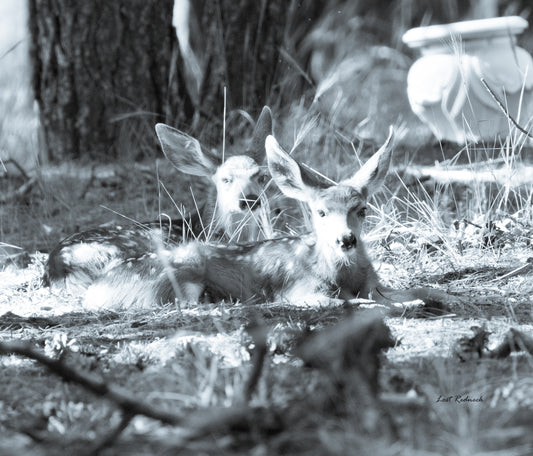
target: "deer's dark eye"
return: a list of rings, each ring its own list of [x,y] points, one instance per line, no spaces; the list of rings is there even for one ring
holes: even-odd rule
[[[366,215],[367,209],[368,208],[364,207],[360,209],[357,214],[359,217],[364,218]]]
[[[261,184],[266,184],[268,180],[268,176],[265,174],[263,174],[258,177],[258,183]]]
[[[317,215],[318,213],[319,217],[324,217],[326,215],[324,210],[319,209],[318,211],[317,209]]]
[[[232,179],[229,177],[222,177],[221,180],[223,183],[227,184],[232,182]]]

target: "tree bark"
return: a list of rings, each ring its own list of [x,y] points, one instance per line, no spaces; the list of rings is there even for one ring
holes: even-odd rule
[[[84,157],[106,161],[124,156],[136,158],[156,151],[153,126],[172,110],[172,100],[185,100],[184,87],[180,87],[179,76],[174,80],[169,80],[171,58],[175,37],[171,24],[173,0],[95,0],[87,1],[65,0],[29,0],[29,15],[31,38],[31,58],[33,65],[33,89],[39,106],[47,156],[53,161]],[[186,112],[186,103],[182,103],[181,110]]]
[[[189,34],[187,43],[178,43],[172,23],[174,0],[29,0],[31,43],[31,59],[33,63],[33,87],[40,110],[45,156],[54,161],[84,157],[106,161],[124,157],[133,159],[156,155],[157,151],[153,126],[158,122],[166,122],[210,142],[221,137],[223,108],[226,96],[226,110],[239,109],[251,110],[254,117],[264,105],[280,101],[283,86],[292,99],[295,91],[280,82],[289,65],[280,55],[282,47],[294,56],[294,37],[316,17],[326,3],[309,0],[179,0],[189,13],[182,23]],[[200,65],[197,73],[187,72],[188,58],[185,45],[189,45]]]

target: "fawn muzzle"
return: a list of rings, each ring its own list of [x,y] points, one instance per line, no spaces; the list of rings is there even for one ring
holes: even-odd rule
[[[357,239],[355,235],[351,232],[350,233],[342,235],[342,237],[338,238],[335,242],[340,246],[342,250],[349,250],[356,247],[357,243]]]
[[[259,196],[254,194],[248,194],[244,196],[246,197],[240,199],[239,204],[239,208],[243,211],[247,209],[254,210],[260,207],[261,206],[261,202]]]

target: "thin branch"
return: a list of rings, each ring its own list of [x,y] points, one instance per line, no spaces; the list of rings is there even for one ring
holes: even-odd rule
[[[14,165],[22,176],[25,181],[31,180],[30,179],[30,178],[24,169],[18,162],[18,161],[12,158],[10,158],[4,161],[5,164],[8,164],[10,163]],[[4,164],[4,169],[5,167],[5,165]]]
[[[263,325],[253,324],[247,329],[252,338],[255,346],[252,358],[252,368],[244,389],[244,399],[248,402],[257,386],[260,377],[262,372],[265,358],[268,350],[267,337],[268,329]]]
[[[37,181],[35,177],[31,177],[30,179],[25,182],[18,188],[5,194],[0,196],[0,203],[5,204],[13,200],[22,198],[29,193],[36,183]]]
[[[118,438],[134,417],[134,415],[128,413],[124,413],[120,422],[119,425],[114,428],[110,431],[86,452],[87,455],[98,455],[103,450],[113,445],[113,444]]]
[[[83,200],[86,196],[86,195],[93,184],[95,180],[96,176],[95,170],[97,166],[96,162],[95,164],[92,165],[91,169],[90,176],[84,187],[81,192],[78,198],[79,200]]]
[[[15,354],[34,359],[65,380],[75,382],[91,392],[112,401],[122,409],[123,417],[120,424],[103,438],[95,448],[99,450],[112,443],[120,434],[135,415],[142,415],[171,425],[187,427],[181,442],[184,443],[208,435],[214,432],[227,432],[234,428],[240,428],[256,421],[253,417],[261,413],[261,409],[240,405],[232,407],[216,409],[212,408],[191,413],[186,416],[158,409],[138,399],[134,399],[131,392],[106,383],[89,372],[80,373],[75,369],[67,365],[63,361],[50,358],[32,346],[29,342],[22,341],[0,342],[0,354]]]
[[[526,135],[529,138],[533,139],[533,137],[531,134],[518,124],[518,123],[509,113],[507,109],[503,103],[494,92],[487,83],[484,78],[480,78],[481,82],[502,111],[510,122],[520,131]]]
[[[35,360],[47,367],[51,371],[65,380],[74,382],[82,386],[96,395],[104,397],[110,400],[119,406],[127,415],[143,415],[160,421],[167,424],[176,425],[180,425],[184,423],[186,417],[170,412],[158,409],[138,399],[134,399],[131,392],[106,383],[101,379],[94,375],[88,372],[79,372],[74,368],[63,363],[63,361],[47,357],[44,353],[36,349],[28,342],[14,341],[8,342],[0,341],[0,353],[7,354],[18,354]]]

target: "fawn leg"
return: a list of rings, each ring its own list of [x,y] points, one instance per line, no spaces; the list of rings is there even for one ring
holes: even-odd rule
[[[445,311],[449,310],[449,304],[460,301],[458,298],[443,291],[431,288],[417,288],[405,290],[398,290],[388,287],[382,285],[378,285],[371,296],[376,302],[384,304],[391,304],[397,302],[405,302],[419,300],[423,301],[425,305],[424,308],[441,311]]]

